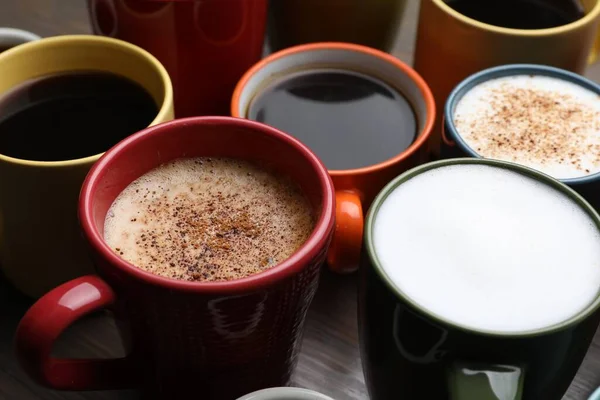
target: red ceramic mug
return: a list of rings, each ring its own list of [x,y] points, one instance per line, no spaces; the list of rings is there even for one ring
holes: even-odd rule
[[[84,276],[57,287],[37,301],[27,312],[18,326],[16,337],[17,356],[23,367],[35,381],[50,388],[64,390],[88,390],[138,387],[147,397],[162,399],[189,399],[193,398],[231,400],[258,389],[287,384],[296,361],[306,313],[317,287],[320,266],[324,260],[334,227],[334,189],[326,169],[317,157],[297,140],[273,128],[251,121],[226,117],[198,117],[176,120],[148,128],[124,140],[111,149],[95,164],[83,184],[79,206],[80,222],[99,276]],[[118,257],[103,240],[103,225],[107,211],[117,195],[135,179],[161,164],[177,158],[201,156],[237,158],[261,163],[287,175],[301,186],[318,216],[314,230],[308,240],[288,259],[269,270],[237,280],[217,282],[191,282],[165,278],[141,270]],[[86,314],[104,308],[113,312],[129,352],[123,359],[102,360],[58,359],[51,356],[52,344],[68,326]]]
[[[175,113],[177,118],[201,115],[228,115],[228,103],[236,83],[246,70],[261,58],[267,17],[267,0],[87,0],[94,33],[113,37],[138,45],[156,56],[166,68],[172,80],[175,100]]]

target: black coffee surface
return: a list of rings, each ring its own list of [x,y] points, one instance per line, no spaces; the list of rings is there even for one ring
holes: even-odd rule
[[[446,3],[461,14],[484,23],[507,28],[520,29],[543,29],[561,26],[576,21],[585,15],[579,0],[448,0]]]
[[[248,118],[268,124],[294,136],[311,148],[323,161],[328,168],[333,170],[358,168],[380,163],[402,152],[414,142],[417,131],[417,121],[411,105],[403,95],[382,81],[359,73],[334,69],[322,69],[297,72],[274,81],[260,92],[252,101],[247,114]]]
[[[156,116],[158,108],[150,94],[138,84],[123,77],[109,73],[89,71],[66,74],[49,75],[27,81],[15,87],[0,97],[0,154],[21,159],[40,161],[55,161],[76,159],[102,153],[124,138],[148,126]]]

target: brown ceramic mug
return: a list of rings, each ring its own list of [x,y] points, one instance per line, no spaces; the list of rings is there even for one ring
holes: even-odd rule
[[[302,0],[271,0],[269,4],[269,15],[267,27],[269,50],[276,51],[297,45],[316,42],[346,42],[364,45],[384,51],[390,51],[397,33],[407,2],[406,0]]]

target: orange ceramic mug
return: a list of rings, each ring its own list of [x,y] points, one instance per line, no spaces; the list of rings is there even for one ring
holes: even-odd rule
[[[345,43],[315,43],[292,47],[275,53],[254,65],[241,79],[236,86],[231,103],[231,112],[234,117],[247,118],[249,108],[253,100],[273,79],[280,79],[289,73],[314,69],[340,69],[358,72],[384,82],[402,95],[411,104],[416,120],[415,141],[407,148],[402,148],[392,157],[382,162],[355,169],[329,170],[336,189],[336,230],[327,258],[330,268],[338,272],[351,272],[357,269],[362,245],[364,213],[376,195],[392,178],[428,159],[426,143],[430,136],[435,118],[435,105],[433,96],[428,86],[418,73],[396,58],[386,53],[364,46]],[[315,131],[315,135],[327,135],[327,130]],[[356,153],[361,152],[361,148],[356,148]]]

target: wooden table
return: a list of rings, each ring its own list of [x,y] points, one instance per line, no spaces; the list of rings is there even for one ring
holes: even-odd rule
[[[338,400],[360,400],[368,398],[359,357],[356,314],[355,276],[336,276],[324,270],[319,290],[309,313],[301,357],[294,378],[294,385],[317,390]],[[137,399],[136,393],[132,391],[70,393],[51,391],[37,386],[21,371],[15,360],[12,345],[13,334],[18,321],[31,302],[14,291],[5,281],[0,278],[0,400],[42,400],[61,399],[98,400]],[[30,30],[43,36],[90,32],[85,0],[0,0],[0,26],[8,26]],[[101,357],[108,358],[123,355],[115,327],[109,315],[101,313],[89,317],[70,329],[60,340],[56,349],[56,355],[79,357]],[[600,383],[600,334],[597,334],[585,360],[565,399],[582,400]],[[418,0],[412,0],[404,17],[394,54],[407,62],[411,63],[418,8]],[[600,82],[600,63],[589,68],[588,76]]]

